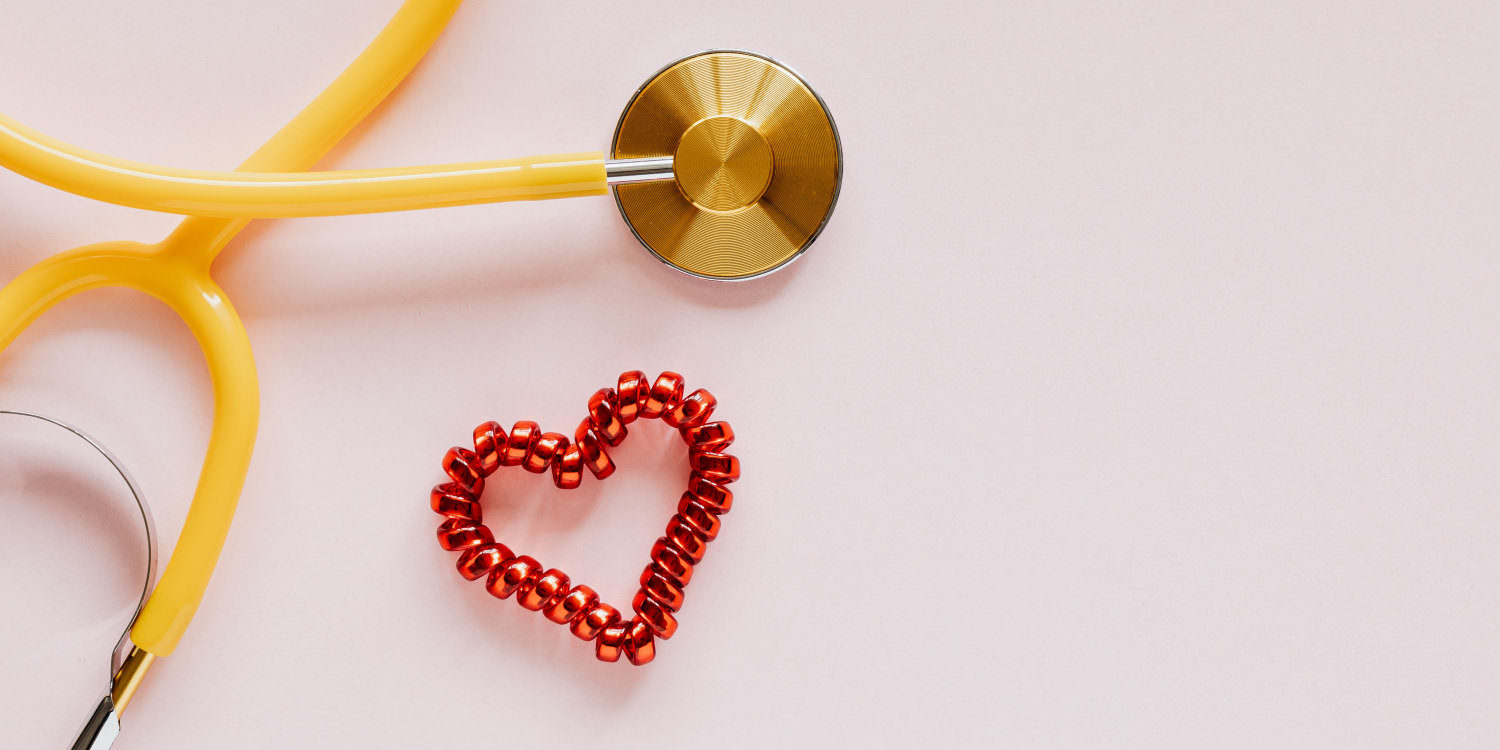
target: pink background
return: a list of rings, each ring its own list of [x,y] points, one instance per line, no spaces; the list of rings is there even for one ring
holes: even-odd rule
[[[407,747],[481,745],[1000,745],[1012,747],[1494,747],[1500,743],[1500,544],[1500,388],[1500,12],[1493,2],[1025,3],[530,3],[473,1],[402,90],[324,164],[364,168],[604,148],[623,102],[662,63],[705,47],[741,47],[777,56],[802,72],[832,106],[848,159],[842,200],[825,234],[803,260],[763,282],[720,286],[672,274],[637,246],[607,198],[255,224],[217,267],[257,350],[264,405],[257,451],[234,528],[206,602],[177,653],[159,665],[128,715],[119,748]],[[649,668],[602,664],[556,626],[461,581],[436,543],[426,497],[443,450],[488,418],[570,429],[592,390],[632,368],[677,370],[718,394],[747,470],[733,514],[693,583],[680,630]],[[89,149],[173,165],[230,169],[316,94],[388,19],[396,0],[108,3],[62,0],[0,9],[0,112]],[[0,747],[61,747],[87,712],[136,578],[135,528],[97,464],[36,448],[41,430],[11,424],[0,431]],[[182,325],[152,300],[113,290],[76,299],[42,320],[3,355],[0,403],[77,421],[117,450],[145,486],[169,551],[187,506],[209,429],[210,392],[201,358]],[[664,428],[647,426],[619,452],[620,476],[569,494],[510,470],[486,498],[500,537],[626,605],[645,554],[680,490],[683,458]],[[91,203],[0,172],[0,278],[84,242],[162,237],[175,218]]]

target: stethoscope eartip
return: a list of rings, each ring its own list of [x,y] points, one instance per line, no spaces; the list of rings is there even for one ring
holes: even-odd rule
[[[612,186],[622,215],[643,244],[662,261],[686,273],[714,280],[745,280],[773,272],[800,256],[820,233],[836,205],[842,174],[842,154],[837,130],[825,103],[797,73],[769,58],[744,51],[716,50],[690,55],[663,68],[638,90],[622,114],[612,142],[613,159],[672,157],[674,181],[626,182]]]

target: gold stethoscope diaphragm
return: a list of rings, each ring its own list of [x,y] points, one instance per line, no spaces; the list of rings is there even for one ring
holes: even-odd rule
[[[630,100],[616,128],[610,155],[616,160],[671,159],[672,181],[618,181],[612,186],[622,215],[642,244],[665,263],[691,275],[714,280],[743,280],[761,276],[785,266],[804,252],[826,224],[837,200],[842,176],[842,153],[836,126],[823,101],[801,76],[770,58],[743,51],[717,50],[692,55],[666,66],[643,85]]]

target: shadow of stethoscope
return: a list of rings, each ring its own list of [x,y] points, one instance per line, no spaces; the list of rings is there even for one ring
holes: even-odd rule
[[[216,264],[216,271],[248,323],[268,314],[282,319],[300,314],[336,313],[370,308],[419,307],[439,300],[496,298],[518,293],[547,294],[604,278],[645,296],[680,300],[689,305],[720,309],[754,307],[779,296],[801,273],[806,262],[787,266],[752,283],[708,284],[667,267],[641,246],[606,198],[585,201],[582,211],[596,210],[600,227],[582,237],[576,226],[561,217],[547,216],[555,223],[540,233],[535,219],[526,215],[531,205],[499,205],[480,209],[508,214],[495,220],[495,234],[479,237],[456,233],[434,239],[415,230],[410,238],[392,239],[393,246],[410,245],[412,253],[362,257],[358,249],[346,246],[333,249],[340,257],[318,259],[331,268],[343,264],[360,263],[358,276],[330,275],[336,282],[318,284],[316,294],[290,280],[248,285],[242,282],[259,261],[249,250],[274,242],[280,229],[266,220],[249,224]],[[453,253],[462,259],[445,259],[442,247],[464,242],[490,249]],[[525,246],[519,246],[506,235],[508,226],[527,224]]]

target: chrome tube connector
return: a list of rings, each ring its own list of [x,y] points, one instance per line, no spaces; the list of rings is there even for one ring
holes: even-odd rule
[[[88,719],[71,747],[72,750],[108,750],[120,733],[119,715],[125,711],[155,659],[154,655],[137,647],[132,647],[113,677],[111,689],[105,693]]]
[[[607,160],[605,164],[608,184],[613,185],[654,181],[669,181],[676,178],[673,170],[674,158],[670,156]]]
[[[110,692],[106,692],[71,746],[71,750],[108,750],[120,733],[120,725]]]

